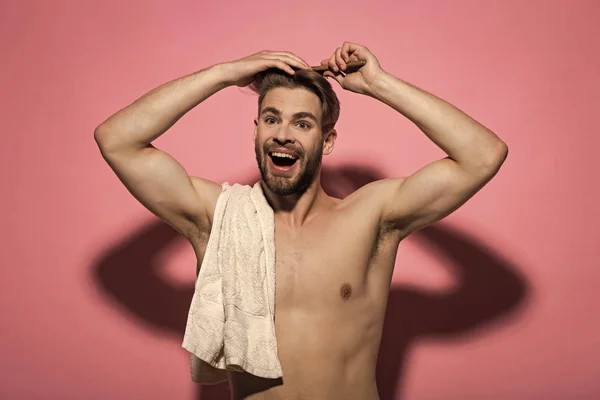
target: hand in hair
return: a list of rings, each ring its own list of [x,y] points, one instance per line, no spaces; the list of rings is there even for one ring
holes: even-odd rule
[[[370,88],[378,76],[384,72],[375,56],[367,47],[357,44],[348,42],[344,42],[342,46],[337,48],[331,57],[321,61],[321,65],[330,67],[323,74],[324,77],[329,77],[334,79],[346,90],[361,94],[370,95],[371,91]],[[354,72],[345,73],[348,63],[354,61],[362,61],[366,64]]]
[[[255,75],[270,68],[278,68],[292,75],[295,73],[293,68],[300,69],[310,69],[310,66],[302,59],[290,52],[278,51],[268,51],[264,50],[241,59],[229,62],[223,64],[226,68],[228,76],[227,80],[231,85],[235,85],[240,87],[244,87],[250,84],[254,79]]]

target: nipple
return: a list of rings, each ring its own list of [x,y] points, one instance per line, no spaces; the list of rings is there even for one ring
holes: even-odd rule
[[[347,284],[342,285],[341,289],[340,290],[340,294],[343,299],[346,300],[350,298],[352,292],[352,288],[351,285],[346,283]]]

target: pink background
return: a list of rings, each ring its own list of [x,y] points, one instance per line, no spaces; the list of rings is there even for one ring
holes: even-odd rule
[[[300,2],[100,1],[3,1],[0,15],[1,123],[2,237],[0,244],[0,399],[223,399],[224,386],[202,389],[190,381],[187,353],[180,347],[195,273],[195,260],[190,246],[157,220],[130,196],[102,159],[93,139],[93,129],[104,119],[159,84],[213,64],[242,57],[264,49],[292,51],[315,65],[348,39],[370,47],[387,71],[447,99],[495,131],[510,146],[510,155],[497,177],[465,206],[440,223],[405,240],[399,249],[378,371],[381,399],[600,399],[600,323],[597,310],[600,269],[597,156],[599,140],[600,3],[596,1],[426,1],[330,2],[306,0]],[[409,174],[444,154],[403,117],[381,103],[335,88],[343,104],[336,150],[326,160],[330,190],[340,196],[371,179]],[[192,174],[215,180],[249,182],[257,177],[252,144],[252,124],[257,97],[230,87],[214,96],[184,118],[156,144],[174,155]]]

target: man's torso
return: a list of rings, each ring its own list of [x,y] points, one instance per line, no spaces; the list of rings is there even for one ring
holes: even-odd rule
[[[245,398],[254,400],[281,399],[378,399],[375,381],[375,369],[385,311],[397,248],[400,238],[396,232],[381,226],[377,208],[360,197],[351,195],[346,200],[336,200],[331,206],[320,210],[318,215],[299,229],[290,229],[275,218],[276,276],[275,327],[279,356],[283,372],[283,381],[273,382],[244,373],[230,372],[230,382],[234,398]]]

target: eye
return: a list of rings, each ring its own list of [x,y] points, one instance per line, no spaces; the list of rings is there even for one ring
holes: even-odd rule
[[[297,124],[302,127],[300,128],[302,129],[306,129],[304,130],[310,129],[311,125],[304,121],[302,121]]]
[[[267,117],[265,120],[266,124],[270,125],[272,123],[270,123],[271,121],[276,122],[276,120],[272,117]]]

